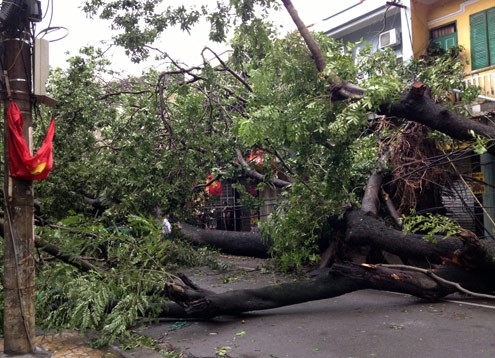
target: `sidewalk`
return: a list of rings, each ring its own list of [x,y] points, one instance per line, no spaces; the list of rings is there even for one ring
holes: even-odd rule
[[[99,350],[90,348],[88,344],[89,340],[77,332],[71,331],[64,331],[63,333],[47,336],[37,336],[34,341],[35,346],[45,352],[47,354],[41,354],[38,356],[43,356],[55,358],[115,358],[121,356],[108,350]],[[11,357],[3,353],[4,349],[4,343],[2,338],[0,341],[0,357]],[[26,355],[24,356],[15,356],[18,357],[36,357],[37,355]]]

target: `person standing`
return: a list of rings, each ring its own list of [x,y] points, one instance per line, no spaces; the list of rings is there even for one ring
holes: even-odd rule
[[[170,239],[171,239],[172,235],[172,227],[167,217],[164,217],[162,223],[162,231],[164,235]]]

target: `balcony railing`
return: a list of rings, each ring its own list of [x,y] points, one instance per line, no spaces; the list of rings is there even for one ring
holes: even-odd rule
[[[466,86],[476,86],[481,88],[481,92],[480,95],[486,97],[495,98],[495,71],[491,71],[493,72],[488,72],[472,74],[468,74],[463,81]]]

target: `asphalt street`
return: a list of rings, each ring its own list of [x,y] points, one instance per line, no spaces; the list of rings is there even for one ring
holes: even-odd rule
[[[487,301],[457,297],[437,303],[428,303],[406,295],[367,290],[352,293],[339,297],[253,313],[240,317],[223,317],[212,321],[168,322],[144,329],[141,333],[160,341],[167,341],[176,349],[196,357],[213,357],[221,355],[238,358],[280,357],[303,358],[313,357],[338,358],[393,357],[410,358],[495,358],[495,304]]]
[[[495,358],[495,301],[456,295],[449,296],[446,300],[434,303],[426,302],[412,296],[381,291],[363,290],[337,297],[232,317],[225,317],[204,321],[182,321],[172,320],[141,329],[139,333],[154,338],[159,344],[165,344],[187,355],[195,357],[222,357],[243,358],[324,358],[397,358]],[[287,279],[275,274],[263,274],[262,263],[248,259],[231,258],[238,270],[228,274],[206,270],[196,269],[186,273],[198,286],[218,292],[243,288],[254,288],[276,283]],[[123,353],[126,358],[152,358],[153,352],[136,350]]]

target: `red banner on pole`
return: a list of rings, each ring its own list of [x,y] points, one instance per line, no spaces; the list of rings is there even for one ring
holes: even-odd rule
[[[53,166],[53,156],[52,143],[54,134],[55,124],[54,119],[52,118],[45,138],[41,146],[33,157],[31,154],[23,134],[23,128],[24,120],[20,110],[16,103],[11,101],[9,105],[7,113],[9,130],[8,133],[8,154],[10,174],[12,177],[25,180],[38,180],[45,179],[49,174]]]

